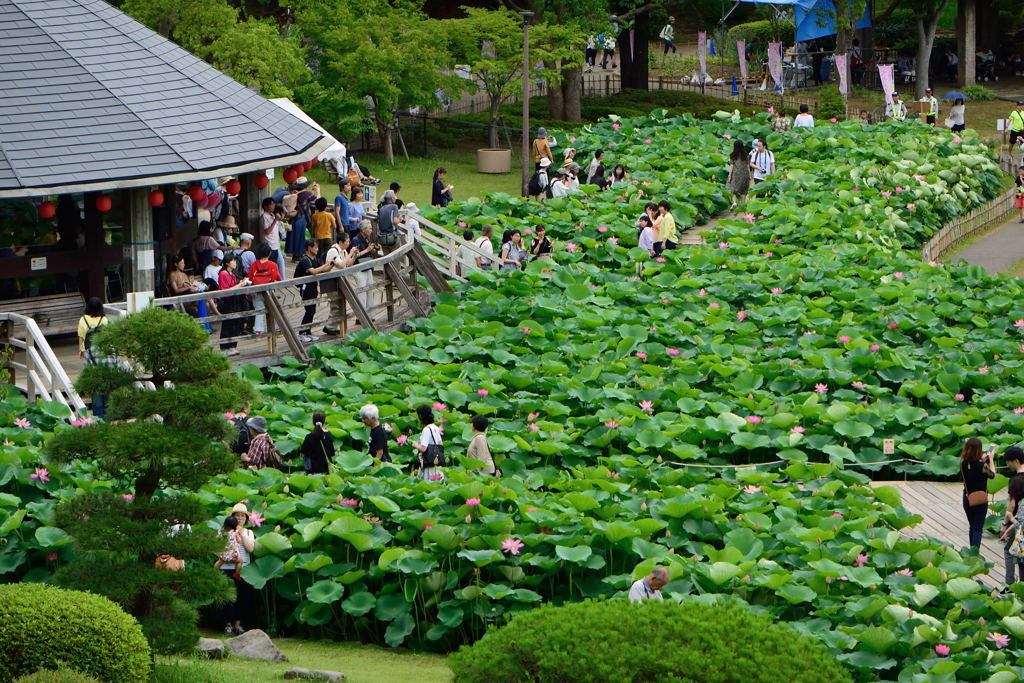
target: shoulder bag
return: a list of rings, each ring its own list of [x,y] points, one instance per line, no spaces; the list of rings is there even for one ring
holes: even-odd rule
[[[432,438],[435,442],[426,446],[426,450],[421,454],[421,466],[424,468],[433,468],[443,464],[447,465],[447,459],[445,456],[444,446],[440,443],[436,443],[437,439],[436,432],[437,428],[435,424],[430,426],[434,428],[429,430]]]

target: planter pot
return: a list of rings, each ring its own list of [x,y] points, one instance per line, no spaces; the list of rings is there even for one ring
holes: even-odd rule
[[[508,173],[511,169],[511,149],[477,149],[477,155],[478,173]]]

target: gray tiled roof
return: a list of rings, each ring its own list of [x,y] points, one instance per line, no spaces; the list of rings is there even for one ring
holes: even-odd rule
[[[0,197],[74,189],[143,186],[158,178],[162,181],[208,178],[229,169],[236,172],[308,160],[328,144],[322,133],[100,0],[0,0],[0,93]]]

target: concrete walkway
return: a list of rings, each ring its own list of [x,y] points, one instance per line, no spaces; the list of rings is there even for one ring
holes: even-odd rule
[[[1009,219],[998,228],[951,256],[950,263],[956,263],[962,259],[973,265],[981,266],[991,273],[1010,273],[1014,264],[1024,259],[1024,224],[1020,223],[1015,211]]]

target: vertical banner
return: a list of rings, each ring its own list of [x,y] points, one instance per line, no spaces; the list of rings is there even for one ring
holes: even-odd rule
[[[895,91],[894,78],[894,65],[890,64],[884,65],[879,63],[878,67],[879,75],[886,103],[891,103],[891,94]]]
[[[634,61],[634,53],[635,33],[635,29],[630,29],[629,34],[630,58],[630,62]]]
[[[706,74],[706,53],[707,49],[706,34],[705,32],[699,32],[698,35],[697,46],[697,50],[700,69],[700,74],[702,81]]]
[[[769,72],[778,89],[783,90],[782,55],[782,46],[780,42],[770,42],[768,45],[768,62]]]
[[[744,89],[746,88],[746,83],[748,76],[748,70],[745,51],[745,41],[740,39],[737,43],[737,49],[740,73]]]
[[[715,42],[714,37],[709,39],[709,56],[713,57],[717,56]]]
[[[848,93],[847,70],[847,64],[848,56],[845,54],[834,54],[834,63],[838,73],[839,85],[839,92],[845,97]]]

